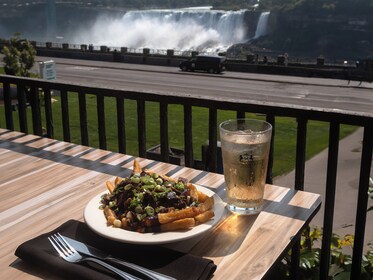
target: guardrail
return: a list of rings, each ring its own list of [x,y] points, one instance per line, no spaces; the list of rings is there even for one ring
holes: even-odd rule
[[[295,181],[294,188],[298,190],[304,190],[306,137],[307,133],[307,121],[312,120],[322,121],[329,124],[329,153],[327,167],[327,179],[326,186],[324,219],[321,258],[320,279],[327,279],[328,277],[336,184],[340,124],[349,124],[364,128],[359,186],[358,202],[356,212],[356,225],[353,255],[351,279],[360,279],[365,227],[373,143],[373,114],[369,114],[321,108],[305,108],[297,105],[291,106],[255,103],[247,99],[241,100],[218,98],[199,98],[184,96],[173,96],[159,93],[128,91],[105,87],[101,88],[28,78],[0,75],[0,81],[4,91],[5,123],[0,124],[11,130],[15,130],[14,117],[10,95],[11,85],[16,88],[17,94],[19,126],[21,132],[54,138],[55,124],[53,120],[51,100],[51,91],[60,91],[63,137],[63,141],[71,141],[69,113],[70,104],[68,98],[70,94],[77,95],[79,103],[80,133],[80,140],[82,145],[89,145],[87,106],[86,99],[88,94],[94,95],[97,103],[97,127],[100,149],[107,149],[106,135],[105,108],[106,97],[115,99],[116,108],[110,108],[116,111],[118,147],[119,152],[126,153],[126,141],[124,100],[131,100],[136,103],[137,129],[138,156],[146,158],[146,128],[148,124],[146,120],[146,110],[147,102],[154,102],[159,104],[160,150],[161,161],[170,162],[169,147],[170,136],[168,131],[169,121],[168,105],[177,104],[182,105],[184,120],[184,130],[179,132],[184,136],[185,166],[194,167],[193,136],[192,110],[197,106],[208,109],[208,138],[209,142],[208,151],[210,159],[205,168],[213,172],[217,170],[217,115],[219,110],[228,110],[236,112],[237,117],[244,117],[245,112],[263,114],[273,126],[274,130],[268,171],[267,182],[272,184],[273,152],[275,148],[276,126],[276,117],[287,117],[295,119],[297,123]],[[293,276],[296,280],[299,260],[299,243],[293,247],[292,256]],[[44,94],[43,105],[39,95],[41,89]],[[45,123],[42,123],[41,113],[46,115]],[[31,111],[28,117],[27,103],[30,105]],[[32,123],[32,130],[29,126],[30,119]],[[42,131],[45,125],[46,131]]]
[[[369,59],[363,60],[353,65],[343,64],[338,65],[334,64],[326,64],[322,57],[315,58],[315,63],[293,61],[290,59],[285,63],[284,55],[277,54],[277,57],[266,57],[266,62],[260,57],[253,54],[249,54],[245,56],[239,55],[236,56],[223,52],[218,54],[227,56],[228,65],[227,71],[245,72],[283,75],[287,75],[307,77],[316,77],[352,80],[363,82],[373,82],[373,65]],[[48,42],[44,43],[36,42],[32,42],[36,47],[38,56],[61,57],[92,60],[143,64],[167,66],[177,67],[181,61],[189,59],[199,54],[206,55],[216,55],[216,53],[195,51],[193,50],[185,51],[170,49],[130,48],[126,47],[114,47],[80,44],[56,43]]]

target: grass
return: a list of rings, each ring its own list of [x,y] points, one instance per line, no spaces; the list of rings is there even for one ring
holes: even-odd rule
[[[273,176],[284,174],[295,168],[296,138],[297,124],[294,118],[276,117],[275,146]],[[314,121],[309,121],[307,131],[307,137],[306,158],[308,159],[315,155],[327,147],[328,143],[329,123]],[[204,108],[193,107],[193,144],[195,159],[201,159],[201,146],[207,142],[208,138],[208,109]],[[126,154],[138,155],[137,138],[137,122],[136,105],[135,101],[125,99]],[[169,116],[169,144],[171,147],[183,149],[184,142],[183,135],[183,107],[180,105],[170,105],[168,110]],[[146,133],[147,149],[160,143],[159,126],[159,107],[158,103],[150,102],[146,102]],[[116,111],[115,98],[105,97],[107,149],[113,151],[118,151]],[[88,127],[89,137],[89,145],[93,147],[99,147],[98,138],[96,104],[96,97],[88,94],[86,98],[87,104]],[[69,93],[69,112],[71,132],[71,142],[80,144],[79,110],[77,94]],[[55,96],[57,102],[53,103],[52,107],[54,127],[54,136],[56,139],[63,140],[60,102],[59,101],[59,96]],[[218,110],[218,124],[223,121],[228,119],[235,118],[236,114],[232,111],[222,111]],[[356,130],[356,127],[352,126],[342,125],[340,136],[342,138]],[[0,127],[5,127],[4,107],[0,105]],[[29,132],[32,132],[31,109],[27,109],[28,116]],[[15,126],[15,130],[19,130],[18,117],[18,112],[13,112]],[[264,118],[247,112],[246,117],[263,119]],[[42,109],[43,125],[45,127],[44,113]]]

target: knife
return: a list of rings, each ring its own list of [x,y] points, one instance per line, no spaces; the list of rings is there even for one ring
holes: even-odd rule
[[[163,274],[129,262],[127,262],[121,259],[113,257],[109,254],[91,246],[65,236],[63,236],[70,245],[75,248],[78,252],[110,263],[119,265],[124,268],[131,271],[132,273],[136,273],[140,277],[145,280],[176,280],[175,278],[168,276]]]

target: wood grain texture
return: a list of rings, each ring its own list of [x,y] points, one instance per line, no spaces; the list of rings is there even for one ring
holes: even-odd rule
[[[116,176],[126,176],[130,174],[135,157],[54,140],[0,129],[0,279],[40,279],[51,278],[47,271],[42,271],[29,266],[16,258],[14,252],[18,245],[29,239],[55,228],[70,219],[83,220],[83,211],[85,206],[92,197],[105,190],[105,181]],[[182,242],[172,247],[197,255],[212,259],[218,267],[213,279],[261,279],[290,246],[293,239],[310,220],[317,211],[321,203],[319,195],[266,184],[264,209],[258,216],[239,216],[227,213],[219,224],[206,235],[192,240]],[[141,166],[147,166],[159,173],[163,173],[176,178],[182,176],[197,184],[204,185],[220,193],[224,193],[224,179],[222,175],[139,158]]]

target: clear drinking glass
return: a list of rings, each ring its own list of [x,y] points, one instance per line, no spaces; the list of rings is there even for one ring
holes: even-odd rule
[[[272,126],[267,122],[254,119],[234,119],[225,121],[220,124],[220,134],[227,198],[227,206],[230,211],[240,214],[256,214],[260,212],[262,208],[264,191],[272,131]]]

